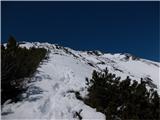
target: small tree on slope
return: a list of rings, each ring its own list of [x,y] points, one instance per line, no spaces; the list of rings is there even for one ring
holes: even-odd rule
[[[35,72],[40,62],[45,58],[47,51],[46,49],[42,48],[32,48],[28,49],[19,47],[14,37],[10,37],[7,44],[6,49],[2,44],[1,49],[1,87],[2,95],[1,104],[3,104],[7,99],[11,99],[14,101],[18,100],[17,99],[17,96],[24,90],[23,87],[24,78],[27,77],[31,77]]]
[[[133,80],[133,82],[131,85],[131,80],[128,76],[125,80],[119,80],[122,78],[118,77],[115,77],[115,74],[108,73],[107,69],[102,72],[93,71],[92,78],[88,83],[88,97],[82,100],[86,103],[86,104],[94,108],[96,108],[96,110],[105,114],[107,120],[119,120],[117,119],[126,120],[130,119],[135,120],[142,120],[147,119],[158,120],[159,118],[159,101],[160,99],[157,92],[153,89],[148,90],[146,87],[148,83],[144,81],[142,78],[140,83],[136,82],[138,81]]]

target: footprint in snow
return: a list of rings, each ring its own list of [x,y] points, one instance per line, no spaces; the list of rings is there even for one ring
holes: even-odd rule
[[[58,88],[59,90],[59,84],[57,83],[53,85],[52,86],[53,90],[56,91],[57,91]]]

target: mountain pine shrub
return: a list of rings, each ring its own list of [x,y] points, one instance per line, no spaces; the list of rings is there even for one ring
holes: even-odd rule
[[[88,105],[94,108],[98,111],[104,113],[106,117],[106,120],[158,120],[160,112],[159,108],[160,98],[156,90],[152,89],[153,88],[147,89],[148,83],[142,79],[140,83],[138,83],[135,79],[131,84],[131,80],[128,76],[125,80],[120,80],[121,78],[120,77],[116,77],[115,74],[109,73],[107,69],[102,72],[93,71],[92,77],[93,78],[89,80],[87,77],[88,92],[89,92],[86,98],[83,98],[83,101]]]
[[[11,36],[9,39],[7,44],[5,48],[4,45],[1,45],[1,94],[1,104],[2,104],[8,99],[12,99],[14,102],[17,98],[17,94],[18,95],[23,91],[24,91],[23,83],[26,77],[31,77],[35,72],[41,61],[45,58],[47,51],[46,49],[42,48],[35,48],[33,47],[29,49],[19,47],[19,44],[17,43],[15,38]]]

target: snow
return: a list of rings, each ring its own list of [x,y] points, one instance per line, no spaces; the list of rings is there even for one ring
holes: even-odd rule
[[[34,44],[28,42],[24,44],[20,44],[20,47],[24,48],[24,47],[28,49],[34,46]]]
[[[12,103],[6,102],[2,107],[2,119],[8,119],[6,120],[15,119],[39,119],[68,120],[78,120],[78,117],[76,116],[76,112],[80,114],[83,119],[89,120],[94,119],[101,120],[105,120],[105,115],[86,105],[81,101],[76,98],[74,93],[69,91],[79,91],[82,96],[85,96],[87,93],[86,84],[85,78],[87,77],[91,78],[92,72],[94,70],[101,70],[107,67],[109,71],[116,74],[116,76],[120,76],[125,79],[127,75],[134,79],[138,80],[142,77],[148,77],[153,79],[153,83],[160,87],[159,81],[159,77],[160,71],[159,63],[145,60],[143,59],[136,61],[130,59],[127,61],[121,60],[126,56],[121,54],[106,54],[98,56],[94,55],[87,54],[86,52],[79,51],[75,51],[69,48],[65,48],[71,53],[64,52],[63,48],[57,50],[54,45],[47,43],[41,43],[35,42],[37,43],[30,43],[22,44],[21,47],[29,48],[33,46],[38,47],[44,47],[50,50],[49,60],[42,63],[38,69],[38,71],[32,79],[32,82],[28,83],[29,88],[26,93],[23,94],[24,100],[16,103]],[[89,62],[95,65],[91,66],[87,63]],[[103,61],[106,64],[97,64]],[[74,57],[78,55],[78,58]],[[116,70],[115,68],[120,69]],[[74,54],[75,56],[71,55]]]

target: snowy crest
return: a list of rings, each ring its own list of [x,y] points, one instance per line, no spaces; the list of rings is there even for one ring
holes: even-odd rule
[[[143,78],[147,81],[151,81],[151,86],[158,89],[160,85],[159,80],[160,82],[159,73],[160,67],[160,63],[142,59],[127,53],[126,54],[116,53],[118,54],[103,53],[99,51],[76,51],[71,49],[67,47],[63,47],[55,44],[44,43],[34,42],[32,43],[28,42],[22,42],[19,46],[28,48],[33,47],[41,48],[40,47],[46,48],[49,52],[49,59],[44,61],[39,67],[33,78],[32,78],[30,83],[27,83],[28,88],[27,92],[22,95],[22,101],[16,103],[12,103],[8,100],[2,107],[2,119],[55,119],[65,119],[69,120],[76,119],[80,119],[75,115],[78,113],[85,119],[92,119],[103,120],[106,118],[103,114],[88,106],[81,101],[77,99],[75,95],[70,91],[79,91],[82,96],[84,96],[87,94],[86,85],[86,77],[91,78],[93,70],[101,71],[107,67],[109,72],[113,73],[122,78],[126,78],[128,76],[133,79],[140,81],[140,78]]]

